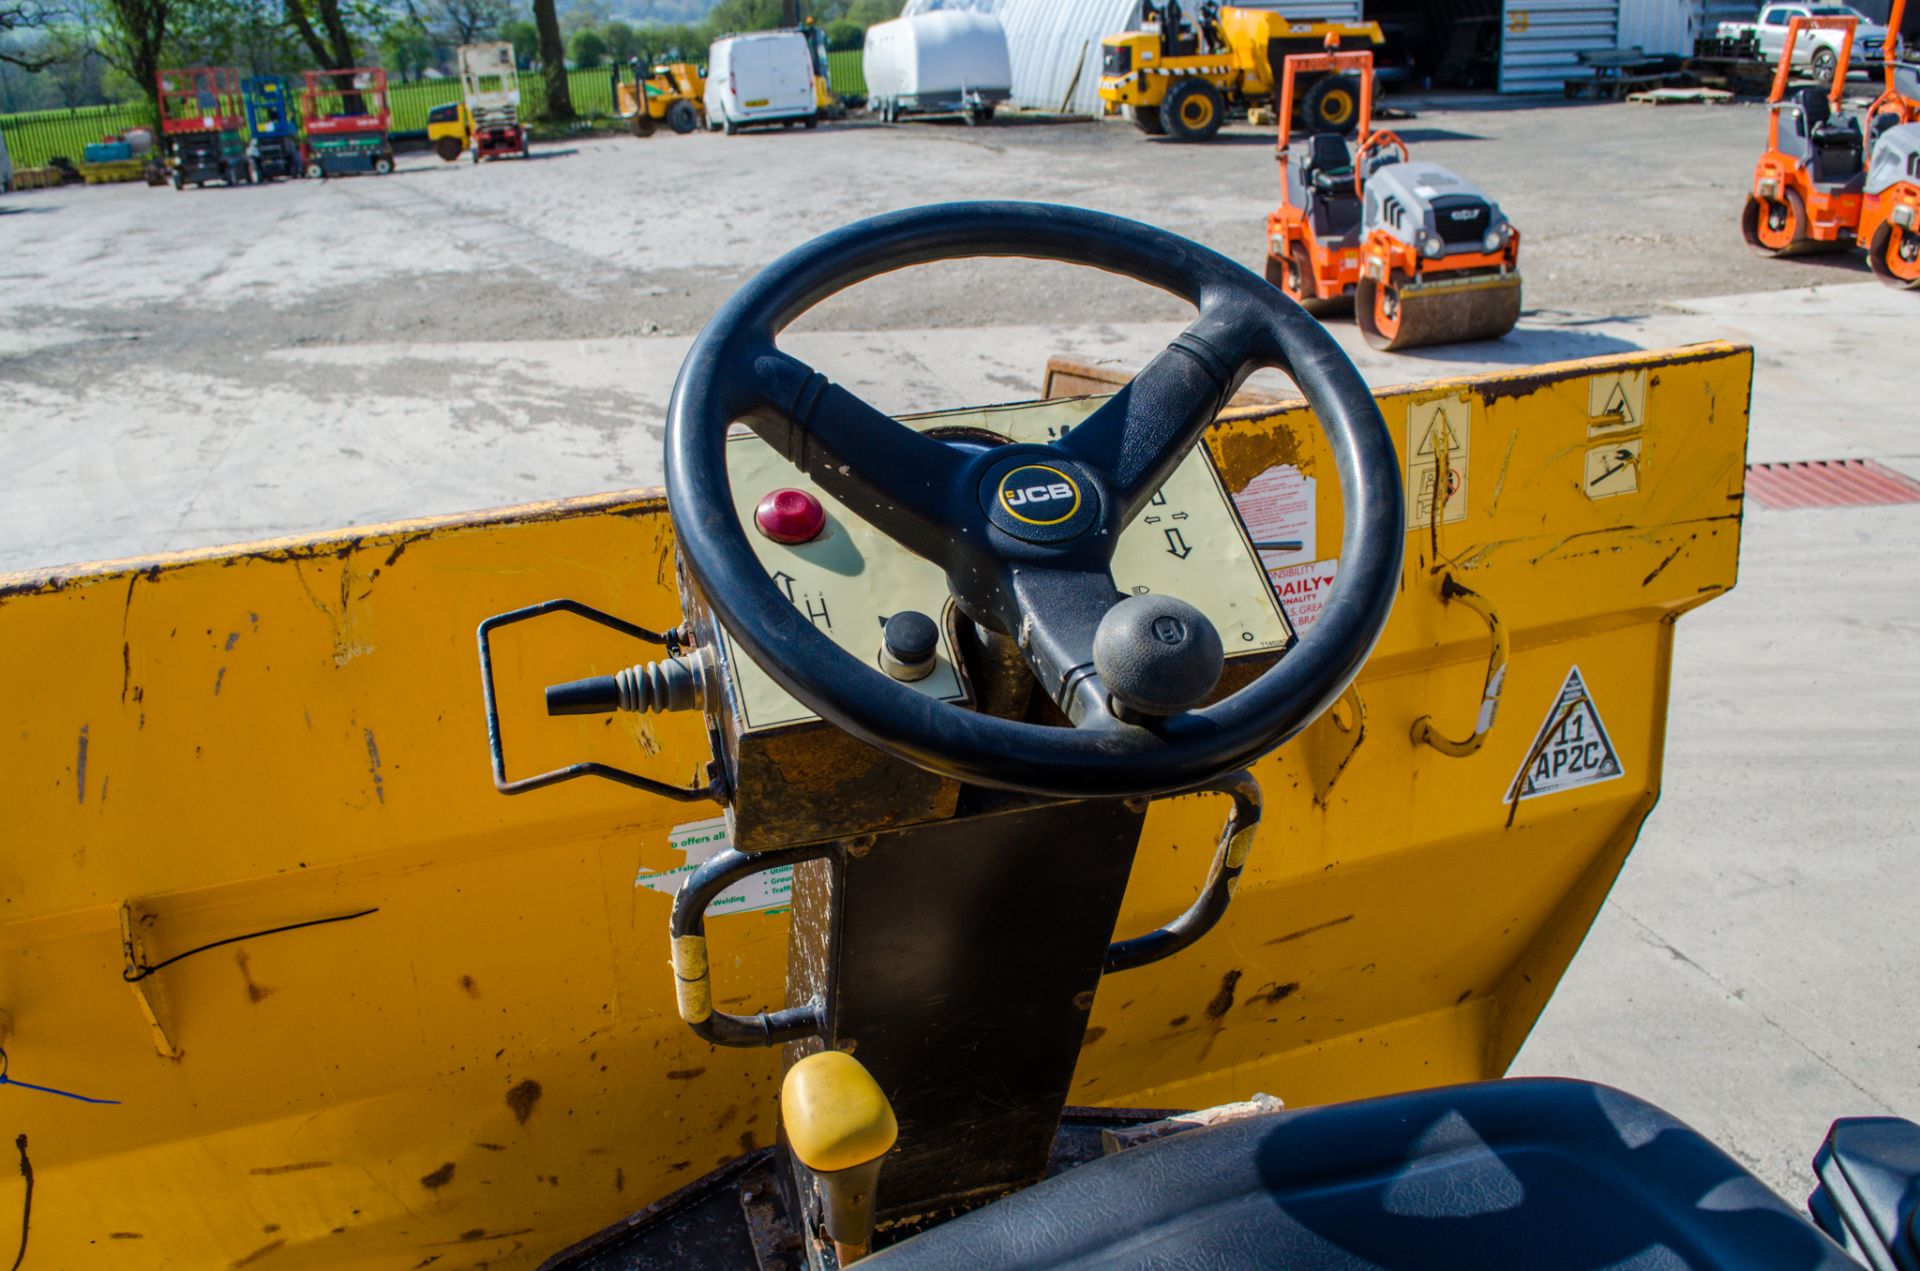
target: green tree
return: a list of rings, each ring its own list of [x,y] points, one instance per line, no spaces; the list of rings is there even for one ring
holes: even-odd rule
[[[382,65],[398,78],[411,80],[420,78],[428,67],[434,64],[434,44],[426,28],[417,18],[408,18],[391,24],[381,34],[378,42]]]
[[[98,46],[103,56],[138,86],[149,106],[156,124],[159,118],[157,77],[175,10],[175,0],[105,0],[101,13],[102,25],[98,33]]]
[[[898,17],[905,0],[851,0],[845,16],[848,20],[858,23],[863,28]]]
[[[515,20],[502,28],[501,37],[513,44],[516,66],[522,70],[533,66],[538,56],[539,35],[533,23],[523,20]]]
[[[783,25],[781,0],[721,0],[710,13],[706,26],[716,37],[724,33],[776,29]]]
[[[493,39],[512,16],[512,10],[505,0],[435,0],[432,6],[433,25],[449,43],[454,45],[471,44]],[[424,28],[426,24],[416,17],[411,20]]]
[[[37,0],[0,0],[0,62],[30,72],[45,69],[58,59],[57,51],[47,48],[47,41],[28,38],[52,21],[55,15]]]
[[[354,67],[358,59],[356,39],[349,30],[347,16],[339,0],[283,0],[285,17],[307,50],[323,69],[340,69]],[[162,3],[166,0],[110,0],[117,5],[127,3]],[[342,84],[343,89],[351,88],[351,84]]]
[[[833,20],[826,25],[825,32],[829,50],[834,51],[854,50],[863,48],[865,29],[858,23],[848,19],[842,18]]]
[[[591,69],[600,67],[605,61],[607,53],[607,43],[597,31],[589,28],[578,31],[572,37],[569,48],[570,58],[578,68]]]
[[[642,27],[636,32],[638,45],[637,55],[650,64],[662,62],[681,61],[705,62],[710,41],[708,34],[702,29],[684,25]]]
[[[615,21],[607,24],[602,30],[607,58],[616,63],[624,63],[634,57],[639,52],[640,46],[638,34],[633,27],[623,22]]]
[[[546,116],[557,122],[570,122],[577,118],[571,100],[565,57],[565,49],[554,0],[533,0],[533,8],[538,37],[538,49],[546,92]]]

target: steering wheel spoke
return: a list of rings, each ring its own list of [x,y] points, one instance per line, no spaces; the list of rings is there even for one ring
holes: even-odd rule
[[[1005,590],[1024,618],[1014,636],[1038,685],[1076,726],[1097,726],[1111,722],[1104,693],[1098,691],[1094,668],[1094,639],[1102,618],[1123,598],[1109,571],[1103,567],[1075,569],[1015,565],[1009,567]]]
[[[751,355],[752,375],[740,390],[739,418],[798,469],[855,514],[916,554],[947,567],[965,527],[955,524],[956,513],[964,516],[968,502],[956,496],[964,457],[958,451],[893,419],[802,361],[769,343]]]
[[[1116,530],[1128,524],[1183,459],[1247,375],[1262,364],[1280,364],[1281,357],[1266,336],[1266,326],[1234,321],[1218,311],[1231,301],[1216,301],[1116,394],[1055,444],[1060,450],[1101,473],[1114,505],[1110,523]]]

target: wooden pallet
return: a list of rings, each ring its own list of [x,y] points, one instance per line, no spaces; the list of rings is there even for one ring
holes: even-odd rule
[[[96,163],[82,163],[77,165],[87,184],[120,183],[144,179],[146,163],[144,159],[128,159],[124,160]]]
[[[1700,87],[1682,88],[1661,88],[1631,93],[1624,99],[1629,102],[1659,106],[1681,104],[1722,104],[1732,101],[1735,95],[1731,92],[1719,89]]]

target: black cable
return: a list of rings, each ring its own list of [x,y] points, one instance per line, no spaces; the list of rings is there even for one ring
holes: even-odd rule
[[[23,1204],[22,1225],[20,1244],[11,1271],[19,1271],[27,1251],[34,1182],[33,1170],[27,1154],[27,1134],[21,1133],[15,1139],[20,1158],[19,1169],[25,1181],[25,1199]]]
[[[123,972],[123,979],[129,983],[137,982],[165,967],[202,952],[226,945],[250,939],[311,927],[352,920],[378,912],[378,907],[351,913],[306,921],[221,939],[178,954],[151,965],[129,965]]]

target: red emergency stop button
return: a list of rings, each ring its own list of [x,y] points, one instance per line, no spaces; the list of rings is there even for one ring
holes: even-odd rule
[[[774,491],[765,496],[757,506],[754,518],[757,528],[767,537],[776,542],[792,545],[811,541],[821,533],[825,524],[824,508],[816,497],[802,490],[788,488]]]

